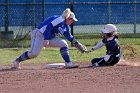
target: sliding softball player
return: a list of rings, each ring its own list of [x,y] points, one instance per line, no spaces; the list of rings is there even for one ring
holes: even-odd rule
[[[95,58],[91,60],[92,66],[112,66],[118,63],[120,59],[121,55],[121,52],[120,47],[118,41],[118,36],[115,35],[115,34],[117,31],[117,29],[115,25],[111,24],[107,24],[104,28],[104,29],[101,30],[103,34],[103,40],[101,42],[97,43],[98,44],[91,49],[92,50],[87,51],[87,53],[88,53],[100,48],[105,45],[106,49],[106,55],[103,57],[99,58]]]
[[[64,11],[63,11],[62,15],[55,15],[48,18],[43,22],[31,33],[31,37],[32,41],[31,48],[30,50],[25,52],[16,59],[13,63],[13,64],[12,68],[16,69],[20,69],[20,62],[25,61],[23,60],[31,59],[37,57],[40,53],[43,47],[58,47],[60,48],[60,52],[62,56],[63,60],[64,58],[66,68],[74,68],[80,66],[77,64],[75,64],[70,60],[69,49],[67,42],[59,36],[64,35],[65,38],[71,42],[73,42],[77,47],[80,44],[71,34],[69,30],[69,25],[70,25],[75,21],[79,21],[75,18],[75,14],[68,8]]]

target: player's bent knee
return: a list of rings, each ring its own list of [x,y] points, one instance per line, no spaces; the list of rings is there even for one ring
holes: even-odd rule
[[[64,40],[62,40],[61,47],[61,48],[66,47],[68,47],[68,45],[66,41]]]
[[[31,55],[30,58],[34,58],[38,56],[39,55]]]
[[[96,62],[95,59],[92,59],[91,62],[93,64],[97,63]]]
[[[38,56],[38,54],[30,54],[29,56],[30,58],[34,58]]]

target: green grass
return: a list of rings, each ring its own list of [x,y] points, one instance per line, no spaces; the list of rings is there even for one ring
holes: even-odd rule
[[[47,48],[43,49],[38,57],[30,60],[28,60],[24,63],[28,62],[33,63],[45,63],[60,62],[64,62],[62,58],[60,53],[59,48]],[[0,49],[0,64],[11,64],[12,61],[24,52],[28,50],[30,48],[2,48],[4,49]],[[97,57],[102,56],[105,54],[104,48],[100,49],[95,52],[94,52],[87,54],[82,54],[75,49],[74,47],[70,47],[70,51],[69,49],[71,59],[72,61],[77,62],[85,61],[86,62],[90,61],[93,57]],[[88,48],[90,48],[89,46]]]
[[[25,40],[27,41],[22,41],[18,43],[13,43],[16,44],[21,48],[0,48],[0,64],[12,64],[10,63],[14,60],[20,55],[24,52],[30,49],[29,47],[30,45],[30,40]],[[47,49],[43,49],[39,56],[36,58],[27,61],[24,63],[28,62],[33,63],[46,63],[59,62],[63,62],[63,60],[60,54],[59,48],[45,48]],[[70,47],[70,56],[72,61],[77,62],[90,62],[90,60],[97,57],[101,57],[104,56],[106,51],[105,52],[105,47],[104,47],[93,52],[88,54],[82,54],[75,49],[74,47]],[[121,46],[124,45],[129,45],[134,47],[134,49],[135,47],[137,51],[140,55],[140,38],[119,38],[119,42]],[[78,41],[81,42],[81,43],[86,45],[89,50],[93,45],[94,45],[102,40],[101,38],[92,38],[89,37],[85,38],[78,38]],[[11,43],[7,43],[5,40],[5,42],[1,43],[0,41],[1,45],[3,44],[7,44],[5,46],[11,45]],[[68,42],[69,46],[71,46],[71,44],[72,43]],[[19,44],[21,43],[22,45]]]
[[[36,58],[29,60],[25,61],[24,63],[49,63],[60,62],[64,62],[59,52],[59,48],[45,48],[47,49],[43,49],[39,56]],[[75,62],[90,62],[90,60],[97,57],[101,57],[105,55],[105,47],[102,47],[102,48],[92,52],[93,53],[86,54],[82,54],[75,49],[74,47],[70,47],[70,51],[69,49],[71,60]],[[30,49],[28,48],[3,48],[4,49],[0,49],[0,64],[11,64],[13,60],[19,56],[19,55],[28,50]],[[139,51],[136,52],[140,53],[140,46],[138,45],[134,45],[132,46]],[[90,49],[92,47],[90,46],[86,48]]]

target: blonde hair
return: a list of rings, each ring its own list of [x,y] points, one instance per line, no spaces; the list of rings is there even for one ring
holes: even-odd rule
[[[63,11],[62,16],[65,20],[66,19],[70,17],[73,13],[69,8],[67,8]]]
[[[118,31],[114,31],[116,32],[113,32],[113,36],[114,35],[118,36],[119,35]]]

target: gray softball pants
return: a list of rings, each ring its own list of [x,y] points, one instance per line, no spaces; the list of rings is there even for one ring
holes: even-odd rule
[[[43,45],[44,37],[42,33],[37,29],[36,28],[33,32],[32,30],[31,36],[32,44],[31,42],[31,47],[28,53],[29,58],[33,58],[38,56],[44,46]],[[63,39],[62,39],[59,37],[54,37],[53,39],[49,40],[49,44],[48,47],[57,47],[61,48],[64,47],[68,47],[68,46],[67,42]]]

